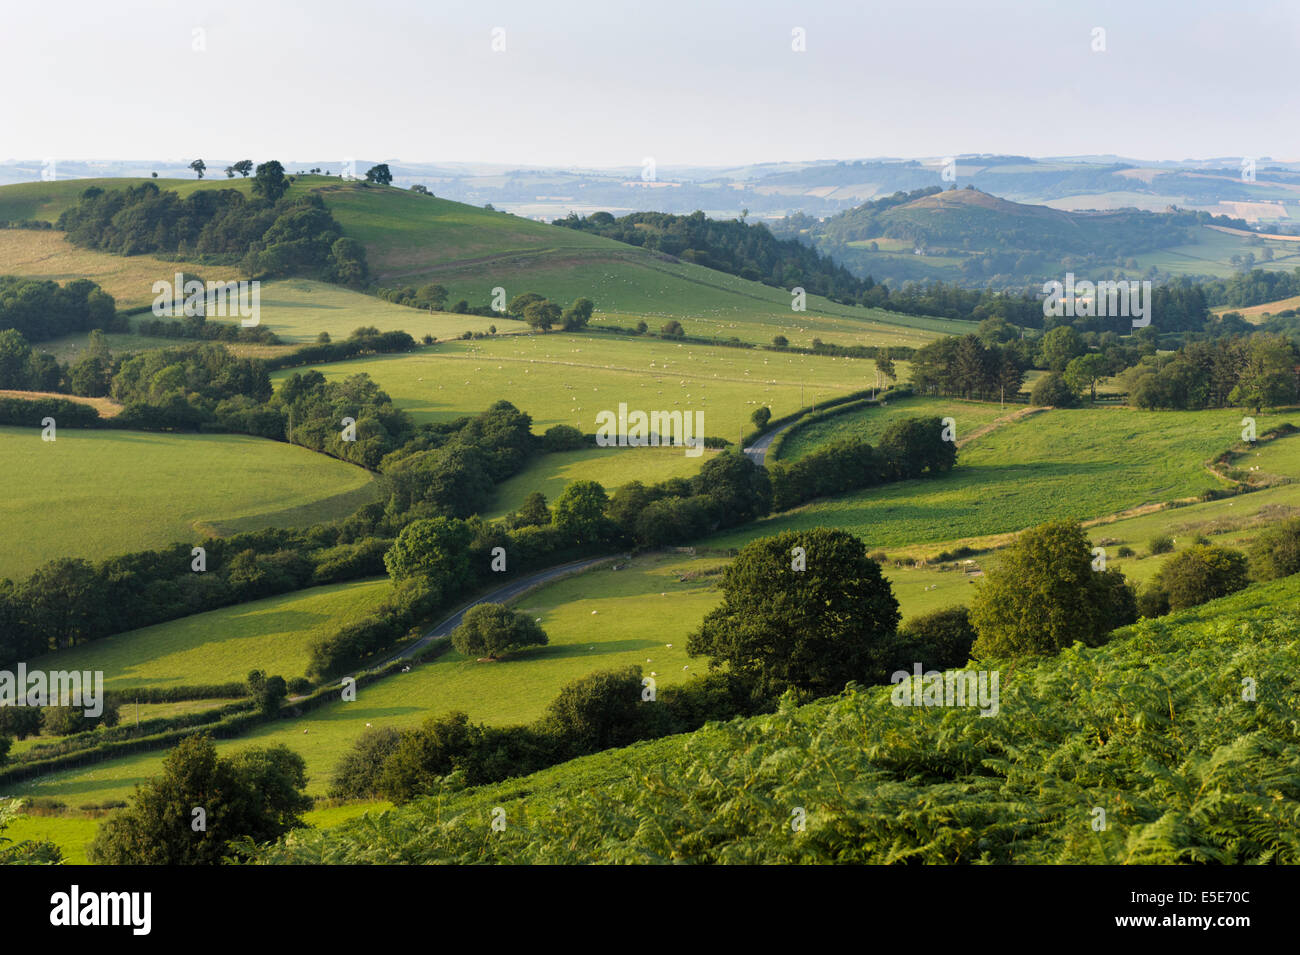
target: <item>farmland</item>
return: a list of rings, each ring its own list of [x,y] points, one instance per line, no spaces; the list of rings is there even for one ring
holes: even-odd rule
[[[23,577],[45,561],[61,557],[100,558],[180,541],[200,541],[204,536],[276,526],[297,526],[345,516],[373,497],[373,477],[362,469],[299,447],[240,435],[201,435],[62,429],[54,442],[42,442],[40,430],[0,426],[5,467],[0,474],[0,524],[27,532],[7,535],[0,557],[0,577]]]
[[[30,666],[105,672],[106,689],[157,688],[242,682],[253,668],[291,678],[305,675],[311,643],[370,610],[392,592],[387,578],[313,588],[228,607],[108,637],[31,661]]]
[[[660,340],[555,333],[442,343],[407,355],[367,358],[319,366],[328,379],[366,373],[418,422],[448,420],[485,409],[502,397],[532,416],[536,432],[557,424],[569,424],[586,434],[596,431],[596,413],[607,408],[616,412],[621,401],[633,409],[703,411],[706,434],[737,441],[742,430],[751,431],[750,414],[761,405],[768,405],[776,418],[816,401],[862,389],[875,381],[874,361],[666,342]],[[294,373],[286,370],[271,376],[277,382]]]
[[[1150,503],[1190,497],[1220,483],[1203,469],[1204,462],[1232,445],[1239,438],[1241,412],[1230,410],[1179,413],[1143,412],[1127,408],[1096,408],[1048,411],[999,428],[960,451],[956,470],[942,477],[896,484],[817,502],[710,539],[709,546],[730,547],[786,529],[803,529],[824,524],[847,528],[866,539],[870,547],[893,547],[955,541],[1005,533],[1055,518],[1093,518]],[[1261,432],[1284,421],[1286,415],[1261,415],[1258,419]]]

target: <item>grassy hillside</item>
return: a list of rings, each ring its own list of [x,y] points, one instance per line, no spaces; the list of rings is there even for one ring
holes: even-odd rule
[[[917,346],[942,334],[961,333],[965,324],[838,305],[816,297],[808,298],[807,312],[792,312],[790,293],[655,254],[612,240],[455,202],[418,195],[405,190],[351,183],[320,176],[298,177],[290,192],[319,191],[344,231],[364,243],[375,283],[390,287],[440,282],[450,290],[452,303],[463,297],[476,305],[488,304],[493,288],[503,287],[509,297],[531,289],[565,304],[582,295],[596,302],[596,321],[633,326],[642,319],[656,329],[671,317],[682,321],[689,334],[766,343],[778,333],[801,345],[819,337],[828,342]],[[63,243],[59,233],[11,232],[10,241],[19,245],[39,244],[40,253],[24,248],[7,251],[0,230],[0,262],[14,262],[3,271],[47,275],[87,275],[98,269],[122,305],[148,304],[148,289],[159,273],[141,282],[141,270],[153,263],[137,263],[119,276],[123,264],[105,264]],[[114,179],[33,183],[0,187],[0,220],[42,218],[52,222],[89,185],[123,189],[142,180]],[[163,180],[156,184],[184,195],[200,189],[250,189],[249,179]],[[211,266],[190,266],[206,278],[227,278]]]
[[[62,429],[54,442],[43,442],[39,428],[0,427],[0,453],[6,464],[0,472],[0,524],[22,532],[8,534],[0,555],[0,577],[21,578],[43,562],[60,557],[100,558],[180,541],[197,541],[214,532],[223,534],[272,526],[298,526],[345,516],[374,497],[373,477],[364,470],[299,447],[246,436],[174,434]]]
[[[738,441],[740,430],[751,431],[750,415],[760,405],[769,405],[775,417],[795,411],[805,403],[859,390],[875,381],[874,361],[672,343],[661,340],[552,333],[468,342],[452,341],[404,355],[367,358],[319,366],[328,379],[366,372],[418,421],[443,421],[485,409],[502,397],[532,416],[536,432],[561,422],[594,434],[598,410],[617,410],[620,402],[627,402],[629,409],[703,411],[706,434]],[[271,376],[277,382],[293,372],[286,370]]]
[[[791,431],[780,446],[778,458],[788,460],[797,459],[825,444],[848,437],[857,437],[875,445],[891,424],[908,418],[922,416],[952,417],[955,422],[956,434],[959,441],[978,428],[1004,415],[1020,410],[1024,406],[1014,405],[1003,407],[996,403],[979,402],[926,396],[917,396],[890,401],[883,407],[871,407],[833,416]]]
[[[241,682],[253,668],[290,679],[306,674],[311,643],[355,618],[365,615],[390,594],[391,586],[386,578],[309,589],[212,611],[109,637],[27,662],[30,668],[103,671],[108,689],[149,688]]]
[[[1000,427],[959,452],[957,469],[939,478],[899,483],[817,502],[709,539],[709,546],[730,547],[784,530],[825,525],[843,527],[863,537],[871,547],[893,547],[952,541],[1019,530],[1052,518],[1094,518],[1142,505],[1193,496],[1222,483],[1203,468],[1204,463],[1240,438],[1240,410],[1168,413],[1097,407],[1044,412]],[[1260,415],[1259,428],[1263,432],[1287,420],[1287,415]]]
[[[886,686],[808,705],[588,757],[518,780],[424,800],[325,832],[301,830],[260,857],[266,862],[694,862],[1049,863],[1300,862],[1300,747],[1293,730],[1300,713],[1299,579],[1290,577],[1190,611],[1120,630],[1098,650],[1079,646],[1038,662],[984,661],[980,667],[1000,671],[998,715],[985,719],[972,707],[896,707]],[[491,811],[504,807],[508,827],[487,837]],[[1243,699],[1242,675],[1255,681],[1255,699]],[[1093,829],[1097,807],[1105,811],[1105,829]],[[806,821],[801,830],[791,824],[800,808]]]

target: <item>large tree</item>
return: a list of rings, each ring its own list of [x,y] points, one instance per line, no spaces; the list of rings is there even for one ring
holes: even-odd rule
[[[218,864],[230,853],[230,842],[247,836],[257,843],[273,840],[291,829],[304,825],[300,815],[311,807],[311,799],[305,795],[305,764],[302,757],[283,746],[246,749],[228,758],[219,758],[211,738],[198,735],[182,740],[164,760],[162,773],[137,790],[131,804],[105,820],[90,848],[90,858],[99,865],[177,865]]]
[[[282,164],[275,160],[271,160],[256,167],[252,185],[253,193],[264,198],[273,203],[279,200],[287,190],[289,185]]]
[[[1198,605],[1243,589],[1248,584],[1247,557],[1239,551],[1207,544],[1195,544],[1168,559],[1156,576],[1154,583],[1168,595],[1170,611]]]
[[[444,593],[452,593],[469,578],[468,548],[474,534],[463,520],[440,517],[414,521],[402,530],[384,558],[385,566],[391,576],[398,580],[418,576],[432,578],[438,582]]]
[[[379,164],[370,168],[367,172],[365,177],[368,182],[374,182],[383,185],[390,185],[392,181],[392,175],[387,164]]]
[[[1112,629],[1136,620],[1136,597],[1118,569],[1095,570],[1091,544],[1077,521],[1054,521],[1026,530],[1007,548],[979,584],[971,604],[970,619],[979,635],[973,651],[977,657],[1053,653],[1078,641],[1091,645],[1102,643]]]
[[[805,531],[790,531],[751,542],[743,548],[724,576],[722,604],[707,615],[700,629],[687,638],[688,653],[708,656],[713,666],[725,666],[751,684],[761,695],[774,695],[793,688],[820,696],[840,691],[848,681],[870,679],[877,675],[880,654],[894,634],[900,618],[892,588],[875,561],[868,559],[864,542],[843,530],[820,527]]]
[[[468,656],[485,656],[494,660],[513,652],[533,646],[547,645],[548,635],[532,618],[499,604],[485,603],[475,606],[466,612],[460,625],[456,627],[451,636],[452,645],[458,652]]]

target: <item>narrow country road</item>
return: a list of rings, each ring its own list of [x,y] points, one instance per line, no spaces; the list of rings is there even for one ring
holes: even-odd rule
[[[570,574],[589,569],[605,562],[626,558],[628,555],[608,555],[555,566],[511,581],[464,605],[442,621],[405,649],[368,668],[377,669],[399,660],[410,658],[436,640],[447,638],[460,623],[468,609],[483,603],[504,603],[539,584],[549,582]]]
[[[753,445],[744,449],[744,453],[756,464],[760,466],[764,465],[766,453],[775,438],[797,422],[791,421],[762,435]]]

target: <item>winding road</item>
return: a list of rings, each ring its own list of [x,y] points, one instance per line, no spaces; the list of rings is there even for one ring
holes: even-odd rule
[[[766,453],[775,438],[795,424],[797,420],[789,422],[762,435],[753,445],[744,449],[744,453],[756,464],[760,466],[764,465]]]
[[[551,582],[565,576],[590,569],[600,564],[615,560],[624,559],[629,555],[607,555],[559,565],[516,579],[489,592],[464,605],[447,617],[409,646],[367,669],[378,669],[402,659],[410,658],[435,641],[449,637],[451,633],[461,622],[466,612],[479,604],[488,603],[504,603],[541,584]]]

